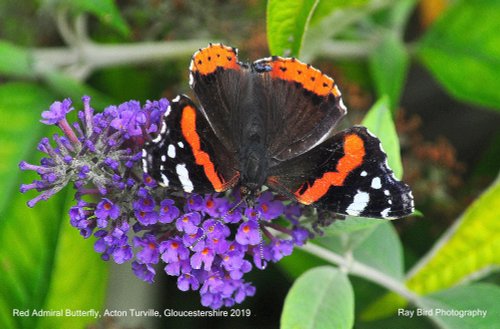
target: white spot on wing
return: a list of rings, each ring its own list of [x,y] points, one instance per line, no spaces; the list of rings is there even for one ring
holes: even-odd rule
[[[174,102],[179,102],[180,100],[180,95],[178,95],[171,101]]]
[[[193,191],[194,187],[193,184],[189,178],[189,173],[187,169],[185,164],[178,164],[176,167],[176,172],[181,183],[184,191],[189,193]]]
[[[164,155],[161,156],[161,161],[164,162],[166,161],[166,156]]]
[[[353,201],[346,210],[346,213],[353,216],[357,216],[365,209],[368,204],[370,198],[369,197],[369,193],[358,190],[355,196],[354,197]]]
[[[367,132],[370,136],[378,139],[376,135],[375,135],[368,129],[366,129]]]
[[[344,103],[342,99],[343,98],[340,98],[339,103],[340,109],[345,113],[347,113],[347,108]],[[340,91],[337,92],[340,94]],[[336,89],[336,86],[335,87]]]
[[[360,176],[364,177],[367,176],[367,172],[366,171],[362,171],[360,174]]]
[[[381,215],[384,219],[385,218],[389,217],[389,214],[390,208],[388,208],[384,209],[381,213]]]
[[[142,151],[142,158],[143,172],[148,173],[147,158],[147,152],[144,148]]]
[[[170,104],[167,108],[166,112],[164,113],[164,117],[170,116],[169,115],[171,112],[171,108]],[[167,125],[163,124],[162,126],[162,131],[164,131],[163,129],[164,129],[163,127]],[[178,99],[179,99],[179,96],[175,97]],[[174,99],[173,101],[175,101]]]
[[[160,142],[162,139],[162,135],[160,134],[151,141],[156,144]],[[163,128],[162,129],[163,131]]]
[[[180,148],[184,148],[184,145],[182,141],[179,141],[177,144]]]
[[[189,83],[190,87],[193,87],[194,85],[194,77],[192,72],[190,72],[189,77]]]
[[[388,196],[390,195],[390,191],[386,189],[385,191],[384,189],[384,193],[387,197]]]
[[[374,189],[380,189],[381,187],[381,179],[378,177],[376,177],[372,179],[371,186]]]
[[[175,146],[171,144],[168,147],[167,155],[171,158],[175,158],[176,154]]]
[[[158,183],[162,186],[165,187],[169,186],[169,181],[165,174],[162,173],[161,175],[162,181]]]

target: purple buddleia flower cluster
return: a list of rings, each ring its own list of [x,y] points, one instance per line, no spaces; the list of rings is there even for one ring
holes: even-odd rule
[[[242,277],[254,268],[265,269],[267,262],[275,262],[292,253],[294,247],[304,244],[311,234],[300,222],[303,208],[295,203],[281,201],[269,191],[261,193],[251,206],[241,202],[238,192],[202,195],[181,193],[161,187],[148,175],[143,174],[140,161],[143,144],[156,135],[169,102],[165,99],[149,102],[142,106],[136,101],[130,101],[117,106],[109,106],[101,113],[94,113],[88,97],[83,97],[83,110],[78,113],[78,122],[70,125],[66,115],[74,109],[69,99],[53,103],[48,111],[42,113],[42,123],[58,126],[64,134],[52,136],[53,141],[43,137],[37,148],[46,155],[38,165],[21,162],[20,169],[37,171],[41,179],[21,185],[21,193],[34,190],[41,192],[27,203],[30,208],[42,200],[46,200],[69,184],[73,184],[75,189],[75,204],[69,211],[70,222],[84,238],[95,237],[94,249],[105,260],[111,260],[119,264],[130,262],[135,275],[146,282],[153,282],[158,269],[162,266],[166,274],[177,277],[177,286],[181,291],[194,290],[199,291],[202,305],[215,309],[232,306],[255,294],[255,287]]]

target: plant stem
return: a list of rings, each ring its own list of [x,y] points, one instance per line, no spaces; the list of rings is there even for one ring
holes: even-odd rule
[[[326,41],[315,51],[315,56],[322,57],[341,59],[363,59],[369,57],[371,53],[377,45],[377,41],[373,39],[369,40],[363,41],[348,41],[332,40]]]
[[[348,259],[337,254],[327,249],[311,243],[308,243],[299,248],[305,251],[329,262],[337,265],[341,268],[346,269],[349,274],[355,275],[361,277],[378,284],[386,288],[399,294],[413,304],[418,304],[419,296],[414,293],[405,287],[404,284],[370,266],[359,262],[352,258]]]
[[[196,50],[208,44],[209,40],[187,40],[185,41],[149,42],[128,44],[110,45],[103,45],[90,42],[81,43],[77,48],[70,47],[37,49],[33,50],[34,68],[37,74],[43,74],[52,70],[61,69],[70,69],[73,71],[80,72],[74,68],[79,67],[87,68],[83,74],[73,76],[83,81],[94,70],[99,68],[133,64],[148,63],[174,58],[184,57],[191,54]]]

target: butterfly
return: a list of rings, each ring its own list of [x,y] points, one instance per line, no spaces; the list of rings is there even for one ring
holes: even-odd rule
[[[223,192],[233,188],[238,188],[245,200],[251,201],[265,186],[277,193],[305,205],[311,205],[337,214],[378,218],[397,218],[407,216],[414,211],[413,197],[409,186],[395,178],[379,139],[362,126],[355,126],[339,132],[334,131],[335,126],[347,111],[334,80],[313,67],[294,58],[272,57],[257,60],[252,63],[239,62],[236,49],[220,44],[211,44],[193,55],[189,69],[190,85],[199,102],[199,107],[187,95],[180,95],[173,99],[164,116],[160,133],[143,148],[143,169],[162,185],[189,193],[206,193]]]

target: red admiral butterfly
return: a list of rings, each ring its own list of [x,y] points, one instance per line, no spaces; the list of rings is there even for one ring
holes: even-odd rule
[[[237,186],[249,202],[266,185],[276,192],[306,205],[313,205],[340,214],[380,218],[396,218],[410,215],[414,210],[410,187],[396,179],[388,165],[380,141],[365,128],[358,125],[332,135],[333,126],[348,112],[341,99],[341,93],[332,79],[313,67],[294,58],[271,57],[258,60],[250,64],[237,61],[237,49],[218,44],[211,44],[193,55],[190,67],[190,84],[202,107],[197,107],[187,96],[181,95],[174,99],[164,116],[164,123],[158,136],[144,147],[143,154],[144,170],[161,184],[187,192],[204,193],[222,192]]]

